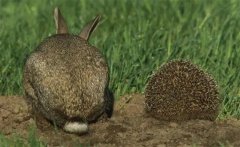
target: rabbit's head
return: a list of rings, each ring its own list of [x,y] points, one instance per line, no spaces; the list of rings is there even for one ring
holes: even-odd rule
[[[56,34],[67,34],[68,32],[68,28],[64,18],[63,17],[59,9],[60,8],[55,8],[54,11],[54,16],[56,28]],[[100,15],[97,15],[95,18],[84,27],[79,35],[79,36],[85,40],[88,40],[91,34],[95,29],[97,26],[100,20]]]

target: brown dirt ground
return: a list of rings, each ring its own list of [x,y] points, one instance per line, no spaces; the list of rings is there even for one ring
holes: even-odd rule
[[[95,123],[90,125],[89,133],[81,136],[65,133],[61,129],[57,129],[44,120],[37,122],[38,129],[37,130],[37,134],[39,138],[50,146],[73,146],[81,144],[85,145],[104,146],[156,146],[160,147],[173,146],[211,146],[211,147],[224,145],[227,146],[240,146],[240,120],[233,119],[219,120],[214,122],[203,120],[194,120],[182,122],[166,122],[157,120],[148,116],[144,112],[144,106],[143,102],[144,96],[140,94],[136,94],[132,95],[123,96],[115,105],[115,109],[112,118],[108,120]],[[25,102],[22,97],[16,96],[7,97],[2,95],[0,98],[0,132],[7,136],[10,136],[14,134],[18,134],[25,138],[27,138],[29,131],[29,126],[36,124],[35,120],[29,113]]]

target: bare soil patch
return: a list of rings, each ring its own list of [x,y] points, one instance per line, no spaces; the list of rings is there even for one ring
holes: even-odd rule
[[[125,96],[115,103],[115,109],[112,118],[108,120],[95,123],[90,125],[90,130],[88,134],[79,136],[74,134],[69,134],[53,126],[43,119],[37,119],[30,115],[25,102],[22,97],[16,96],[0,96],[0,132],[7,136],[10,136],[14,134],[18,134],[26,139],[29,132],[29,126],[37,125],[37,135],[41,140],[45,142],[50,146],[76,146],[81,144],[85,145],[108,146],[157,146],[161,147],[170,146],[207,146],[211,147],[223,145],[228,146],[240,146],[240,120],[234,119],[218,120],[214,122],[203,120],[194,120],[182,122],[172,122],[160,121],[149,116],[144,111],[144,95],[139,94]]]

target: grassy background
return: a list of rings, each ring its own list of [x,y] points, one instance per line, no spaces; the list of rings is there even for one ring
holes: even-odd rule
[[[83,25],[90,20],[97,14],[102,14],[102,19],[101,24],[91,38],[90,42],[95,46],[99,48],[107,58],[109,64],[111,75],[110,86],[117,98],[123,94],[135,92],[143,92],[149,76],[155,70],[162,64],[173,59],[187,59],[200,66],[209,73],[213,75],[219,86],[221,95],[224,100],[221,116],[232,115],[230,116],[240,117],[240,17],[240,1],[236,0],[192,0],[187,2],[175,0],[106,0],[97,1],[95,0],[73,0],[69,1],[57,0],[43,0],[39,1],[23,0],[0,0],[0,95],[23,95],[22,82],[22,70],[26,56],[45,38],[55,33],[55,27],[53,19],[53,10],[56,5],[60,8],[67,22],[72,33],[78,34]]]

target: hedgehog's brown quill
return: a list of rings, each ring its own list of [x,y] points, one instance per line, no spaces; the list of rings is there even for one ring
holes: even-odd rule
[[[191,63],[187,61],[172,61],[162,66],[150,79],[148,83],[146,88],[145,95],[146,111],[153,116],[162,120],[179,120],[198,119],[202,119],[215,120],[218,115],[219,108],[220,102],[219,94],[217,88],[216,83],[211,76],[207,74],[196,66]]]

